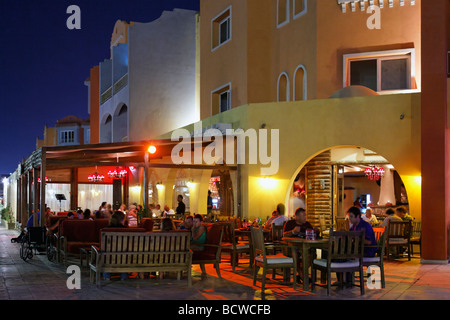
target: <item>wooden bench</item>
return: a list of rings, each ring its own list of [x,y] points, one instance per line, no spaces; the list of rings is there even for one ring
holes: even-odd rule
[[[94,273],[97,287],[100,287],[101,274],[105,272],[112,273],[149,272],[177,271],[179,276],[181,271],[186,271],[188,286],[192,286],[191,275],[192,251],[190,248],[190,233],[181,231],[163,232],[127,232],[126,228],[120,231],[117,230],[111,231],[107,229],[102,230],[100,248],[93,245],[91,249],[90,272],[90,278],[92,283],[94,279]]]
[[[67,260],[70,255],[78,256],[80,253],[80,249],[89,249],[93,245],[99,245],[100,241],[100,230],[108,226],[110,220],[106,219],[87,220],[71,219],[65,219],[60,222],[59,231],[58,247],[59,259],[63,258],[64,265],[67,265]]]

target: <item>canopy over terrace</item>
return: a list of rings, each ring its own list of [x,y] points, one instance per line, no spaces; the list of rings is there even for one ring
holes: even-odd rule
[[[47,176],[48,172],[64,169],[69,169],[71,173],[70,181],[71,185],[71,202],[77,203],[78,195],[78,186],[77,170],[84,167],[130,167],[143,168],[143,186],[144,190],[143,205],[148,206],[148,188],[149,178],[148,174],[149,168],[203,169],[215,170],[213,169],[236,171],[239,166],[216,163],[207,165],[203,160],[201,164],[192,162],[177,164],[172,161],[172,151],[176,145],[179,150],[178,154],[181,158],[186,151],[192,154],[201,147],[202,155],[206,146],[215,145],[214,140],[208,137],[203,139],[182,140],[181,142],[164,139],[144,141],[67,146],[43,147],[35,151],[19,166],[20,172],[19,179],[17,183],[17,207],[18,219],[24,226],[31,212],[45,212],[46,201],[45,197],[46,179],[39,179]],[[44,215],[42,214],[40,224],[37,215],[33,216],[35,226],[44,224]],[[152,144],[157,149],[153,154],[149,153],[148,149]],[[123,179],[126,187],[128,179]],[[35,185],[34,181],[39,181]]]

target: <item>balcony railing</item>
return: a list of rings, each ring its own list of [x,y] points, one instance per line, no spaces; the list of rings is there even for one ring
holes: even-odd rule
[[[101,94],[100,99],[100,103],[101,105],[105,103],[107,101],[112,98],[112,96],[119,92],[121,90],[128,84],[128,74],[126,74],[118,80],[114,85]]]
[[[114,94],[118,93],[119,91],[125,87],[128,83],[128,74],[126,74],[115,83],[113,88]]]
[[[108,88],[105,92],[101,94],[100,100],[100,104],[103,104],[111,98],[112,98],[112,87]]]

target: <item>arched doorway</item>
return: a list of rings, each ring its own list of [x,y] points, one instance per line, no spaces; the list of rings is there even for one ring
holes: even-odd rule
[[[328,226],[332,225],[336,217],[344,217],[346,212],[358,199],[362,206],[361,211],[365,212],[367,208],[371,208],[376,216],[383,220],[385,211],[389,208],[394,208],[401,205],[406,207],[409,213],[409,205],[407,191],[400,175],[389,161],[375,152],[361,147],[335,147],[322,152],[312,158],[296,172],[294,182],[289,189],[289,203],[287,207],[291,216],[297,207],[304,205],[308,213],[308,220],[315,226],[319,226],[319,217],[323,216]]]
[[[226,169],[224,170],[217,170],[217,169],[212,172],[209,185],[209,190],[211,191],[212,203],[213,207],[212,210],[212,214],[216,216],[218,215],[231,217],[235,215],[234,208],[234,200],[232,182],[230,171]]]

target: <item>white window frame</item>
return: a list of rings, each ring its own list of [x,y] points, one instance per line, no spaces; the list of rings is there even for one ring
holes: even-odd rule
[[[295,5],[295,0],[292,0],[293,6],[293,19],[295,19],[299,18],[307,13],[307,0],[302,0],[303,2],[303,10],[300,12],[296,14]]]
[[[282,27],[290,22],[290,1],[288,0],[277,0],[277,14],[276,18],[277,24],[277,28],[281,28]],[[286,20],[280,23],[279,19],[279,15],[280,1],[285,1],[286,5]]]
[[[377,67],[377,92],[380,94],[405,93],[410,92],[415,92],[420,91],[412,88],[416,77],[415,62],[415,49],[405,49],[381,51],[369,52],[343,55],[343,87],[350,86],[351,81],[350,76],[350,62],[354,61],[373,60],[378,60]],[[381,90],[381,63],[378,61],[397,59],[400,58],[408,58],[409,64],[407,73],[411,76],[408,79],[408,85],[409,89],[385,90]]]
[[[224,94],[222,93],[226,93],[228,94],[228,98],[229,104],[226,111],[229,111],[227,110],[231,110],[232,93],[231,86],[231,82],[228,82],[228,83],[221,86],[211,91],[211,115],[214,115],[213,111],[213,107],[214,101],[213,101],[215,93],[219,95],[219,107],[218,105],[219,114],[225,111],[221,111],[220,100],[220,95]],[[223,91],[223,89],[227,88],[228,86],[228,89]]]
[[[73,130],[62,130],[64,131],[60,131],[60,142],[61,144],[70,143],[74,143],[75,141],[75,131]],[[72,140],[70,136],[70,135],[72,134]],[[67,140],[66,138],[67,136]]]
[[[299,64],[301,65],[298,65],[294,72],[293,81],[293,101],[296,101],[296,96],[295,98],[296,89],[295,91],[296,86],[297,78],[296,80],[297,72],[300,68],[303,69],[304,74],[303,75],[303,100],[301,101],[307,100],[307,72],[306,68],[303,64]]]
[[[216,50],[232,40],[232,7],[231,5],[217,15],[212,19],[211,20],[211,50],[212,52]],[[228,39],[222,42],[220,41],[221,33],[220,26],[228,19],[229,29]],[[218,43],[215,47],[214,44],[214,25],[215,21],[219,25],[217,37],[218,37]],[[229,11],[229,15],[222,19],[218,21],[217,21],[219,17],[223,15],[223,14],[228,11]]]
[[[280,102],[280,80],[283,75],[286,76],[287,81],[286,84],[286,102],[289,101],[290,101],[290,80],[288,75],[287,72],[281,72],[278,78],[277,83],[277,102]],[[282,102],[284,102],[283,100]]]

